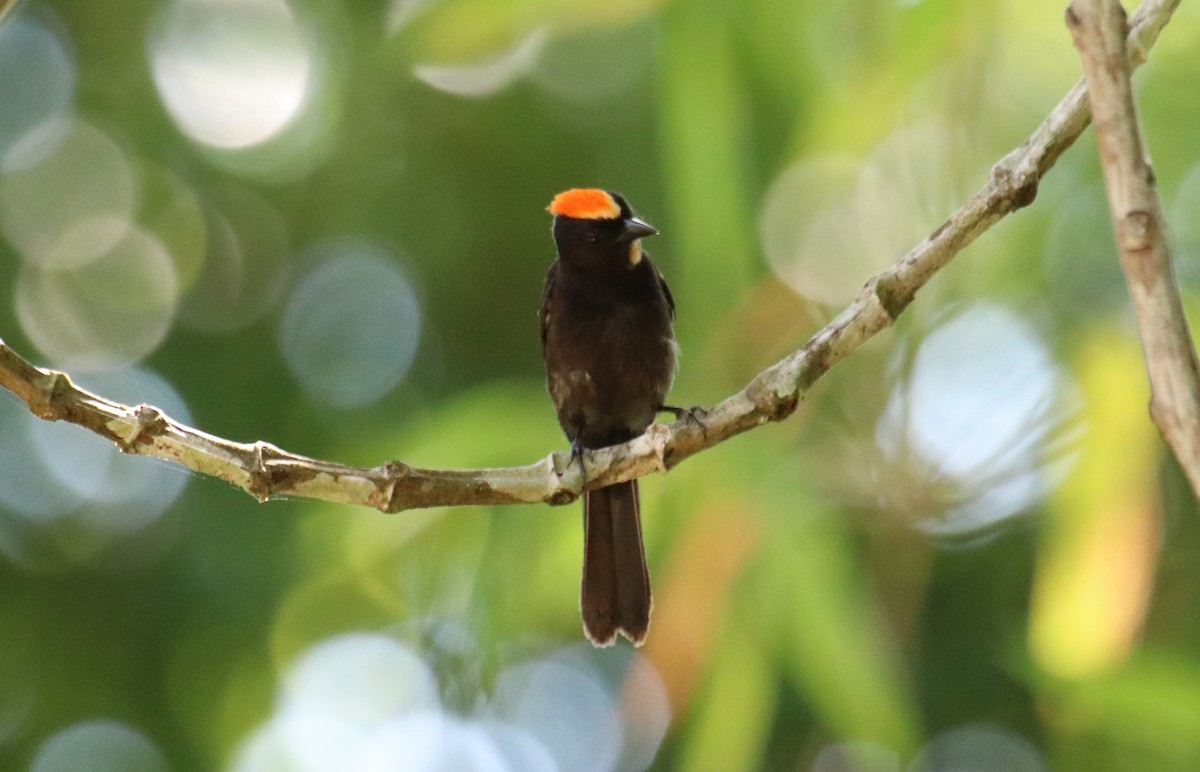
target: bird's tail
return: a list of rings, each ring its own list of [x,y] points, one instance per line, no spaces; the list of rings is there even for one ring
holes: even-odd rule
[[[597,646],[610,646],[620,631],[635,645],[641,645],[647,633],[651,606],[651,594],[640,524],[640,511],[637,481],[633,480],[586,492],[584,500],[585,539],[581,595],[581,611],[586,635]]]

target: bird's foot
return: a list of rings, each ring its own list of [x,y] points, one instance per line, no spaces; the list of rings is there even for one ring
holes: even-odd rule
[[[584,454],[586,449],[577,441],[572,441],[571,446],[571,456],[568,465],[568,470],[571,463],[577,461],[582,475],[586,479],[587,474],[586,467],[584,463]]]
[[[704,420],[708,414],[708,410],[701,406],[694,406],[686,408],[673,406],[663,405],[657,409],[661,412],[665,412],[670,413],[674,416],[676,421],[685,420],[699,428],[702,434],[706,439],[706,427]]]

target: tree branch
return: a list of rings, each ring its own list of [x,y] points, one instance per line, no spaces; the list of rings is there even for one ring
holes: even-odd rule
[[[1073,0],[1066,13],[1067,23],[1081,56],[1123,271],[1129,287],[1152,390],[1150,413],[1196,492],[1200,496],[1200,367],[1176,282],[1154,175],[1140,136],[1130,76],[1130,58],[1126,51],[1126,16],[1118,0]]]
[[[0,384],[20,397],[37,417],[79,424],[113,441],[121,451],[165,458],[200,473],[225,480],[263,501],[282,495],[369,506],[388,513],[422,507],[480,504],[568,503],[583,491],[669,469],[692,455],[763,424],[786,418],[816,380],[879,331],[891,326],[927,281],[959,252],[997,221],[1034,200],[1040,179],[1087,126],[1086,90],[1081,82],[1070,91],[1026,141],[994,165],[986,185],[891,268],[868,281],[855,300],[802,347],[756,376],[746,387],[705,412],[702,425],[687,418],[668,425],[656,424],[634,441],[586,454],[587,481],[567,453],[557,452],[529,466],[476,470],[428,470],[393,462],[372,468],[357,468],[291,454],[265,442],[247,444],[228,441],[177,423],[152,406],[125,406],[77,388],[65,374],[32,366],[0,341]],[[1129,66],[1140,65],[1179,0],[1147,0],[1135,16],[1130,30]]]

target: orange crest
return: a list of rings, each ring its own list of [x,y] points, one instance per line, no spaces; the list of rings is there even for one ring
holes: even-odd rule
[[[578,188],[565,191],[555,196],[547,209],[552,215],[580,219],[617,219],[621,214],[620,206],[609,193],[600,189],[582,189]]]

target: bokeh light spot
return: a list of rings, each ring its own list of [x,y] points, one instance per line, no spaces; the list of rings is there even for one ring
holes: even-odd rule
[[[517,43],[511,50],[478,62],[455,65],[419,65],[414,68],[414,73],[417,78],[436,89],[459,96],[478,97],[493,94],[505,88],[527,73],[536,64],[547,39],[547,30],[543,27],[535,30]]]
[[[506,667],[496,676],[493,697],[488,701],[481,688],[479,674],[463,679],[439,647],[419,653],[394,638],[372,633],[349,633],[310,647],[287,671],[274,715],[245,741],[232,768],[240,772],[262,772],[294,768],[312,772],[351,770],[458,770],[542,772],[608,772],[615,769],[643,770],[652,763],[670,722],[665,689],[649,661],[632,651],[594,652],[591,647],[569,646],[538,659]],[[449,660],[459,659],[456,642]]]
[[[190,479],[188,472],[166,461],[122,454],[112,443],[73,425],[42,421],[14,402],[0,401],[0,435],[7,441],[0,444],[0,551],[17,563],[33,568],[86,563],[109,544],[153,524],[177,499]],[[81,387],[129,404],[155,404],[172,417],[188,424],[193,419],[187,405],[167,381],[148,370],[115,370],[78,377]]]
[[[387,636],[368,634],[348,634],[325,641],[311,648],[290,668],[284,691],[285,709],[337,715],[349,721],[362,723],[390,716],[398,712],[438,706],[436,681],[430,668],[405,645]]]
[[[979,305],[955,316],[929,334],[921,344],[906,378],[897,384],[877,427],[876,439],[886,458],[919,477],[912,484],[925,486],[932,499],[917,495],[916,500],[926,502],[927,511],[913,513],[922,529],[936,535],[957,535],[983,529],[1030,506],[1047,492],[1053,475],[1047,467],[1049,439],[1064,427],[1058,417],[1077,412],[1078,392],[1053,360],[1044,342],[1017,315],[997,306]]]
[[[326,640],[310,648],[289,668],[275,715],[246,742],[233,768],[245,772],[299,767],[306,770],[393,769],[397,759],[418,759],[403,753],[391,758],[393,766],[359,766],[351,763],[382,729],[397,718],[430,714],[438,716],[440,708],[436,680],[430,667],[409,648],[393,638],[376,634],[352,633]],[[412,769],[428,768],[415,764]]]
[[[589,644],[580,642],[559,649],[549,657],[550,661],[559,662],[579,672],[596,678],[616,707],[622,724],[623,750],[616,765],[616,769],[645,769],[650,767],[657,754],[671,722],[671,705],[664,680],[650,658],[631,648],[597,649]]]
[[[277,210],[261,196],[240,188],[232,187],[219,192],[204,208],[206,216],[206,251],[199,274],[193,278],[180,308],[180,324],[205,333],[227,333],[241,329],[258,320],[278,301],[285,283],[287,252],[287,228]]]
[[[28,14],[19,14],[0,25],[0,115],[0,173],[18,170],[37,162],[53,149],[69,127],[75,86],[75,63],[66,46],[52,31]]]
[[[52,153],[36,165],[0,176],[0,227],[27,263],[44,268],[69,268],[84,265],[112,249],[126,234],[132,221],[137,197],[134,174],[124,153],[111,138],[89,124],[76,121]]]
[[[971,725],[957,727],[941,733],[926,744],[910,767],[911,772],[942,772],[946,770],[970,770],[974,772],[1044,772],[1048,767],[1045,759],[1030,742],[1012,730],[990,725]]]
[[[41,420],[30,415],[23,404],[14,400],[0,399],[0,436],[5,439],[0,444],[0,538],[13,548],[10,520],[16,519],[37,521],[51,520],[60,513],[74,508],[84,499],[62,483],[46,466],[33,448],[32,430],[33,422]],[[13,549],[5,549],[11,554]]]
[[[385,28],[390,35],[397,34],[415,18],[437,2],[437,0],[389,0]]]
[[[887,265],[904,243],[897,220],[905,208],[872,165],[844,156],[826,156],[800,162],[781,174],[767,193],[760,220],[760,235],[767,260],[778,276],[797,293],[822,303],[835,304],[851,299],[865,281]]]
[[[100,526],[117,531],[132,531],[146,526],[164,512],[183,490],[190,477],[185,470],[167,461],[123,454],[111,442],[69,424],[45,422],[30,416],[32,445],[38,457],[59,481],[59,485],[70,489],[100,506],[90,507],[88,518]],[[157,373],[143,369],[121,369],[81,376],[77,381],[86,389],[129,404],[153,404],[174,419],[186,424],[192,423],[191,411],[177,390]]]
[[[541,741],[558,763],[559,769],[583,772],[605,772],[615,767],[623,742],[622,722],[612,698],[594,675],[560,661],[538,661],[514,666],[504,671],[497,679],[491,710],[497,718],[524,730]]]
[[[507,772],[520,768],[510,766],[487,732],[475,724],[462,721],[435,711],[426,711],[397,718],[382,724],[369,734],[360,745],[349,768],[366,772],[385,772],[396,769],[401,759],[406,769],[436,772],[443,770],[462,770],[466,772]]]
[[[670,726],[671,708],[665,684],[661,676],[650,660],[636,652],[629,666],[619,695],[624,723],[625,746],[620,769],[646,769],[650,767],[657,754]]]
[[[900,755],[896,750],[880,744],[866,741],[844,741],[825,746],[817,755],[812,764],[811,772],[900,772],[902,768]]]
[[[78,772],[83,769],[92,772],[167,772],[170,768],[161,752],[149,739],[136,730],[120,722],[107,720],[98,720],[79,723],[62,730],[45,741],[36,754],[30,767],[30,772]]]
[[[194,284],[203,268],[207,246],[207,230],[200,198],[192,188],[166,167],[147,163],[142,168],[143,199],[139,219],[146,229],[162,242],[174,263],[181,294]]]
[[[237,149],[264,143],[288,126],[300,112],[310,88],[312,57],[291,7],[283,0],[175,0],[165,11],[152,31],[149,46],[154,81],[168,111],[181,130],[196,141],[220,148]]]
[[[79,269],[69,270],[44,270],[25,264],[17,277],[15,306],[22,329],[42,352],[56,364],[74,372],[86,372],[130,364],[153,352],[166,336],[174,320],[178,301],[178,282],[174,264],[159,240],[140,230],[132,229],[106,252]]]
[[[953,129],[936,121],[902,126],[885,136],[864,159],[841,155],[814,156],[794,164],[779,175],[765,197],[759,223],[760,238],[770,267],[797,293],[821,303],[841,305],[851,299],[871,276],[881,272],[930,231],[954,204],[965,161],[957,155],[948,160],[946,150],[958,146]]]
[[[417,349],[421,326],[420,306],[411,285],[389,254],[379,248],[362,241],[347,239],[326,242],[313,251],[323,261],[295,290],[283,315],[281,331],[281,350],[295,377],[313,397],[340,407],[362,406],[374,401],[398,384],[407,372]]]
[[[538,740],[528,730],[497,722],[486,722],[483,727],[507,764],[506,769],[527,772],[556,772],[560,769],[544,744]],[[640,767],[627,767],[632,770]]]

